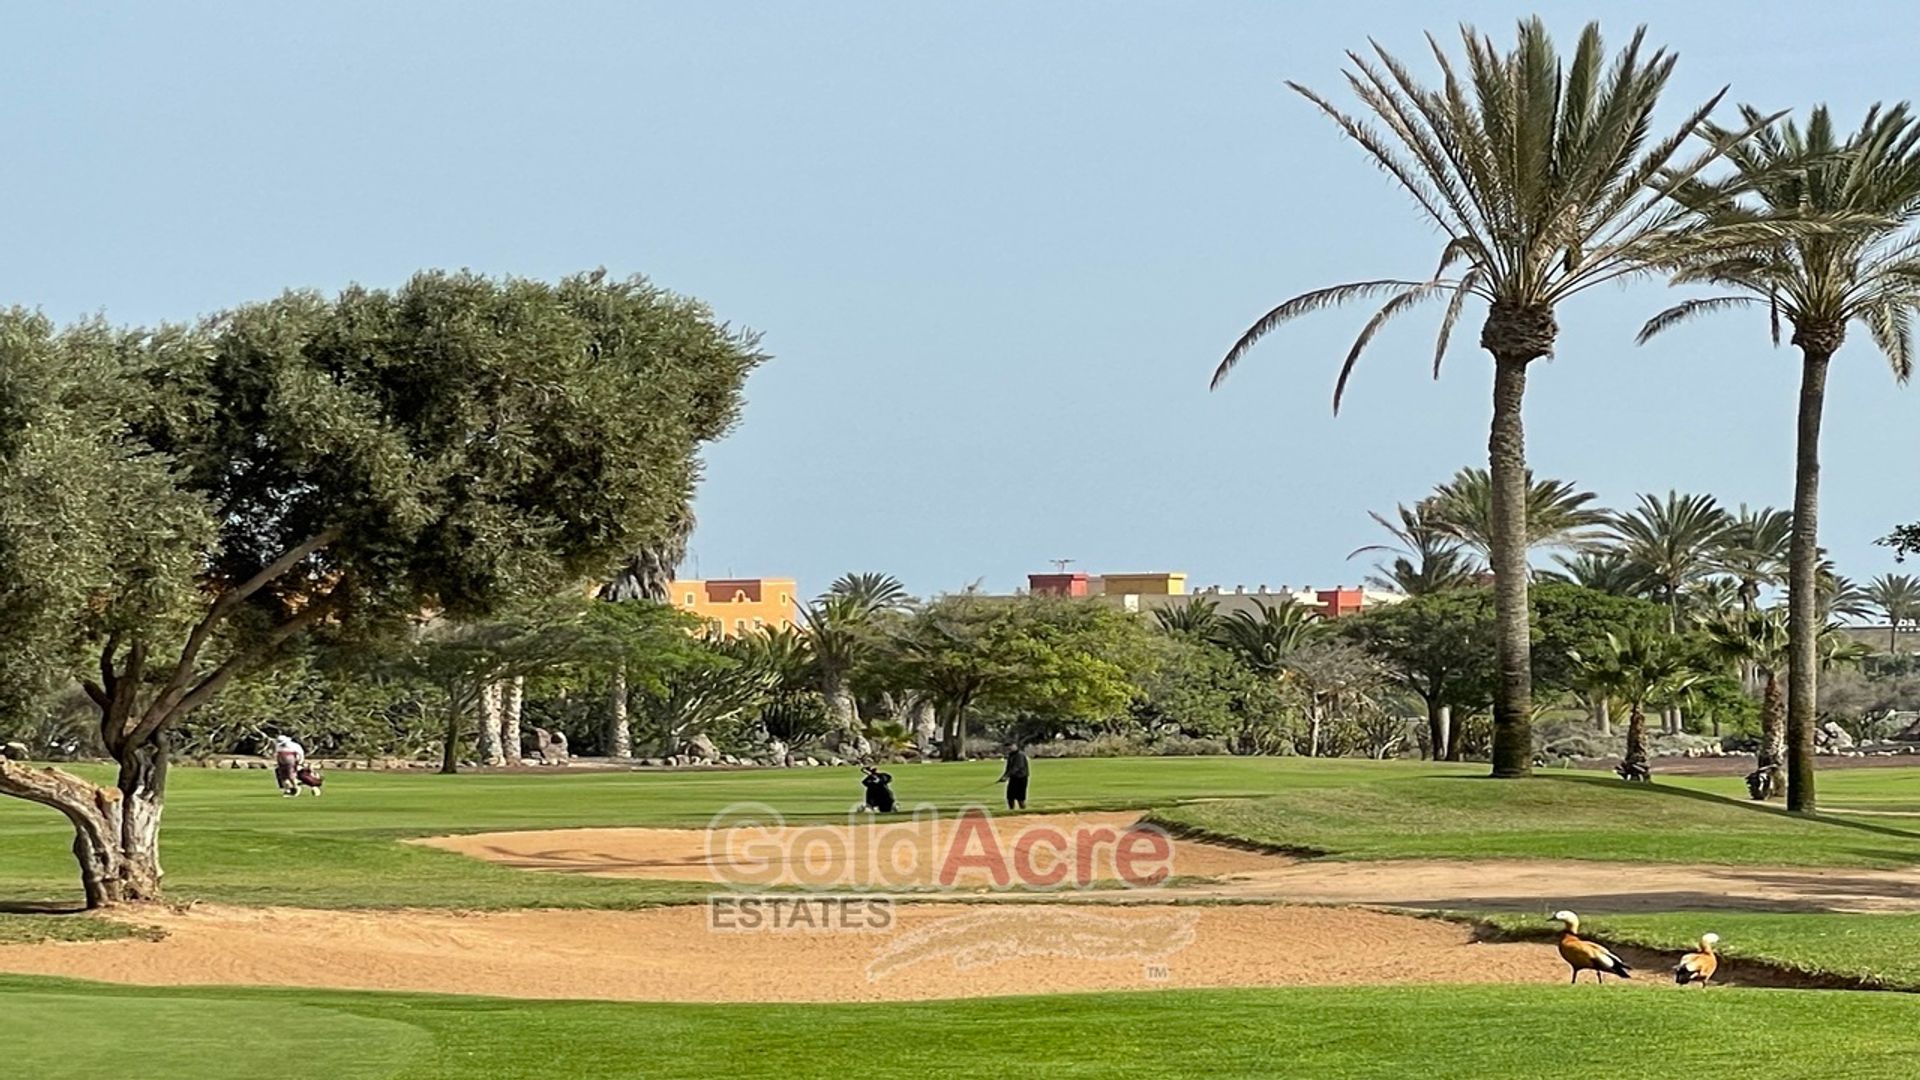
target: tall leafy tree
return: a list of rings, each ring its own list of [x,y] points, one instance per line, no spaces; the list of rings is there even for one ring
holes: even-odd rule
[[[522,601],[605,575],[676,513],[697,471],[697,446],[735,421],[741,383],[762,358],[752,340],[717,323],[705,307],[644,282],[583,275],[554,284],[427,272],[395,292],[352,288],[332,299],[303,292],[225,312],[188,329],[117,331],[89,324],[56,335],[44,323],[16,320],[0,341],[0,371],[42,355],[73,357],[68,403],[44,400],[27,418],[86,410],[97,422],[88,453],[118,464],[104,476],[71,472],[68,482],[118,502],[119,520],[75,511],[73,523],[105,530],[73,541],[90,559],[85,587],[37,611],[0,600],[7,618],[39,617],[68,629],[61,674],[78,674],[99,711],[101,740],[118,769],[111,789],[65,772],[0,765],[0,793],[56,806],[76,825],[75,851],[90,904],[155,897],[162,890],[159,841],[171,728],[239,675],[307,636],[401,639],[424,610],[454,623],[490,617]],[[12,626],[0,628],[0,652],[15,648]]]
[[[1376,127],[1299,84],[1291,84],[1394,180],[1444,241],[1431,277],[1374,279],[1317,289],[1284,302],[1257,319],[1229,349],[1213,376],[1216,387],[1259,340],[1289,319],[1344,302],[1385,298],[1347,353],[1333,392],[1336,412],[1354,365],[1383,324],[1424,301],[1445,300],[1435,368],[1466,305],[1477,300],[1487,305],[1478,340],[1494,361],[1493,406],[1489,442],[1491,517],[1489,545],[1496,582],[1501,677],[1495,705],[1493,773],[1504,778],[1530,774],[1533,750],[1528,618],[1527,477],[1521,409],[1530,365],[1555,349],[1558,305],[1587,290],[1752,231],[1751,224],[1687,219],[1668,197],[1676,186],[1700,175],[1740,137],[1704,127],[1720,95],[1691,112],[1664,138],[1652,138],[1652,118],[1675,63],[1665,50],[1646,51],[1642,29],[1610,61],[1597,24],[1587,26],[1570,56],[1562,56],[1538,18],[1522,22],[1510,51],[1463,26],[1463,63],[1432,47],[1442,78],[1437,88],[1421,84],[1401,60],[1376,45],[1371,57],[1349,52],[1348,84]],[[1700,135],[1711,136],[1697,154],[1684,149]]]
[[[1871,579],[1864,590],[1865,598],[1889,621],[1888,656],[1898,656],[1898,636],[1900,628],[1920,616],[1920,580],[1911,575],[1897,574],[1884,574]]]
[[[1425,594],[1334,623],[1337,633],[1379,659],[1397,682],[1420,698],[1426,708],[1430,745],[1434,759],[1460,760],[1460,746],[1451,745],[1447,721],[1451,710],[1482,710],[1490,700],[1494,663],[1492,608],[1487,590],[1477,589]]]
[[[1710,495],[1684,495],[1670,491],[1664,500],[1649,494],[1642,494],[1635,509],[1614,515],[1609,525],[1627,559],[1640,567],[1651,582],[1657,598],[1669,608],[1669,633],[1678,632],[1683,593],[1715,571],[1715,557],[1733,520]]]
[[[1425,595],[1474,585],[1482,568],[1457,537],[1434,518],[1432,499],[1411,506],[1401,505],[1396,508],[1397,522],[1373,511],[1368,515],[1392,535],[1394,543],[1369,545],[1356,549],[1347,558],[1376,553],[1392,555],[1390,562],[1375,564],[1376,573],[1368,578],[1368,584],[1414,596]]]
[[[1788,594],[1791,649],[1788,695],[1789,809],[1815,811],[1814,746],[1818,638],[1825,621],[1818,603],[1819,442],[1829,366],[1853,323],[1863,326],[1902,384],[1912,371],[1911,321],[1920,290],[1920,129],[1905,104],[1891,108],[1873,107],[1851,136],[1838,131],[1825,105],[1813,110],[1804,128],[1791,121],[1769,127],[1733,146],[1730,157],[1741,175],[1738,195],[1709,184],[1692,185],[1685,194],[1703,222],[1748,222],[1758,215],[1815,217],[1836,224],[1833,228],[1789,232],[1782,240],[1683,259],[1675,283],[1712,285],[1734,293],[1685,301],[1653,317],[1641,332],[1641,341],[1694,316],[1741,306],[1766,308],[1777,344],[1783,318],[1801,355]],[[1761,116],[1750,108],[1743,110],[1750,127]]]
[[[1583,548],[1597,542],[1609,518],[1608,512],[1591,505],[1596,494],[1577,490],[1571,482],[1536,478],[1527,470],[1525,493],[1525,541],[1528,549],[1559,547]],[[1496,531],[1492,480],[1488,469],[1466,468],[1436,488],[1430,503],[1430,514],[1441,529],[1490,559]]]

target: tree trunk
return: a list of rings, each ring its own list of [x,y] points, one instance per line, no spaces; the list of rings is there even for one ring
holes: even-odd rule
[[[1625,764],[1645,767],[1649,759],[1646,741],[1646,721],[1644,709],[1641,701],[1630,702],[1630,710],[1626,742]]]
[[[1610,700],[1602,694],[1596,701],[1595,710],[1599,736],[1610,738],[1612,734],[1610,711]]]
[[[822,686],[832,722],[838,731],[850,734],[858,731],[859,725],[857,703],[843,673],[829,672],[822,675]]]
[[[504,763],[500,737],[502,716],[503,684],[497,681],[488,681],[482,686],[479,698],[479,732],[477,742],[476,760],[483,766],[498,766]]]
[[[1803,354],[1803,371],[1798,407],[1795,487],[1789,561],[1788,676],[1786,737],[1789,811],[1808,813],[1816,811],[1814,735],[1816,719],[1817,644],[1822,622],[1818,598],[1818,526],[1819,444],[1827,369],[1844,333],[1844,326],[1821,333],[1818,328],[1796,328],[1794,337]]]
[[[166,752],[164,744],[150,744],[128,755],[116,787],[104,787],[52,767],[34,770],[0,759],[0,794],[32,801],[61,811],[75,829],[73,848],[88,909],[121,903],[158,899],[164,875],[159,862],[158,831],[164,799]]]
[[[1786,754],[1785,720],[1785,702],[1777,674],[1772,668],[1761,671],[1762,689],[1761,739],[1756,762],[1758,768],[1772,767],[1777,770],[1784,766]],[[1764,793],[1763,798],[1777,798],[1784,793],[1784,778],[1776,770],[1772,783]]]
[[[1434,697],[1426,700],[1427,709],[1431,759],[1437,761],[1442,760],[1446,753],[1446,719],[1447,708]]]
[[[607,752],[610,757],[622,759],[632,758],[632,751],[627,678],[623,664],[613,672],[610,694],[610,708],[607,741]]]
[[[1464,729],[1467,716],[1463,713],[1457,713],[1449,706],[1443,709],[1446,715],[1448,731],[1446,753],[1446,760],[1450,762],[1461,762],[1464,756]]]
[[[1494,405],[1489,447],[1492,506],[1491,564],[1494,575],[1499,677],[1496,689],[1493,723],[1492,775],[1506,778],[1530,776],[1532,766],[1530,639],[1528,600],[1528,539],[1526,515],[1527,480],[1521,411],[1528,361],[1496,354]]]
[[[506,687],[501,717],[500,740],[505,764],[516,767],[523,764],[522,743],[522,722],[525,676],[516,676]]]
[[[443,740],[443,753],[440,774],[451,775],[458,773],[458,752],[463,730],[462,719],[466,705],[456,697],[449,701],[447,712],[447,727]]]
[[[940,755],[943,761],[957,761],[964,760],[965,724],[965,705],[956,703],[948,707],[945,722],[945,731],[941,742]]]
[[[911,731],[913,731],[916,745],[924,756],[930,752],[938,738],[939,724],[937,713],[932,702],[924,698],[918,698],[909,709],[912,719]]]

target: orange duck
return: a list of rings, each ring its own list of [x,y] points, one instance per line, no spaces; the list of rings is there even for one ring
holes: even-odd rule
[[[1697,981],[1704,989],[1717,970],[1717,955],[1713,949],[1719,939],[1716,934],[1707,933],[1699,941],[1700,951],[1685,954],[1673,971],[1676,984],[1683,985]]]
[[[1601,945],[1578,937],[1579,917],[1571,911],[1561,910],[1551,917],[1564,924],[1564,928],[1558,940],[1559,953],[1572,969],[1572,982],[1577,984],[1579,971],[1594,970],[1597,982],[1604,983],[1604,974],[1613,974],[1621,978],[1631,978],[1629,965]]]

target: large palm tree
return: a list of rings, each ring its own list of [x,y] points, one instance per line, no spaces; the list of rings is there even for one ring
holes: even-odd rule
[[[1837,223],[1835,228],[1794,232],[1778,243],[1689,261],[1675,277],[1676,283],[1702,283],[1735,290],[1735,294],[1689,300],[1654,317],[1641,332],[1642,340],[1695,315],[1742,305],[1768,308],[1776,344],[1783,317],[1802,356],[1788,594],[1792,653],[1788,688],[1789,809],[1811,813],[1817,806],[1813,779],[1817,641],[1823,623],[1817,597],[1819,438],[1828,369],[1851,324],[1861,323],[1903,384],[1912,368],[1911,318],[1920,298],[1920,202],[1920,128],[1903,104],[1888,110],[1875,105],[1851,137],[1838,133],[1825,106],[1814,109],[1804,129],[1789,121],[1740,141],[1729,154],[1744,182],[1746,195],[1733,197],[1704,184],[1684,192],[1704,221],[1750,220],[1758,214],[1795,215]]]
[[[1788,638],[1785,614],[1778,609],[1745,610],[1706,624],[1705,631],[1713,654],[1758,677],[1761,687],[1761,735],[1755,768],[1767,778],[1755,796],[1764,800],[1784,794],[1782,770],[1785,764],[1786,744],[1785,731],[1786,709],[1780,681],[1786,670]]]
[[[1891,658],[1898,655],[1898,634],[1901,626],[1920,615],[1920,579],[1905,574],[1885,574],[1871,579],[1863,591],[1868,601],[1887,618],[1889,625],[1888,653]]]
[[[1609,526],[1628,560],[1639,567],[1652,582],[1654,595],[1669,608],[1669,633],[1678,633],[1683,593],[1706,578],[1715,568],[1714,558],[1733,519],[1708,495],[1681,495],[1671,490],[1664,500],[1642,493],[1634,510],[1614,515]]]
[[[1487,303],[1478,341],[1494,360],[1493,407],[1489,439],[1492,569],[1495,575],[1499,669],[1494,722],[1493,774],[1504,778],[1530,774],[1532,757],[1525,450],[1521,409],[1530,363],[1552,354],[1558,333],[1557,306],[1578,294],[1752,230],[1751,225],[1687,218],[1669,196],[1720,157],[1737,136],[1712,136],[1698,153],[1683,154],[1722,95],[1691,111],[1667,138],[1650,139],[1651,119],[1675,62],[1665,50],[1643,51],[1644,28],[1609,62],[1597,23],[1586,26],[1571,56],[1562,57],[1539,18],[1520,23],[1514,48],[1504,52],[1489,38],[1463,26],[1464,69],[1434,43],[1441,79],[1437,88],[1420,84],[1401,61],[1376,45],[1371,58],[1350,52],[1349,87],[1380,126],[1371,125],[1301,85],[1288,84],[1320,109],[1410,196],[1423,217],[1445,237],[1432,277],[1375,279],[1317,289],[1281,303],[1254,322],[1226,353],[1213,376],[1216,387],[1259,340],[1289,319],[1348,301],[1385,298],[1349,351],[1335,384],[1335,411],[1356,362],[1382,325],[1422,301],[1446,300],[1435,353],[1436,370],[1454,327],[1470,300]]]
[[[1525,542],[1529,549],[1561,547],[1580,550],[1596,542],[1610,517],[1605,510],[1590,505],[1597,495],[1579,490],[1569,481],[1535,479],[1530,469],[1525,472]],[[1495,537],[1493,486],[1488,469],[1464,468],[1448,481],[1438,486],[1429,500],[1429,514],[1441,529],[1475,551],[1490,559]]]
[[[1393,536],[1395,543],[1367,545],[1349,554],[1349,559],[1368,553],[1388,553],[1394,556],[1390,563],[1375,564],[1376,573],[1367,577],[1368,584],[1414,596],[1470,586],[1476,582],[1481,566],[1464,548],[1459,540],[1433,518],[1431,499],[1410,507],[1403,504],[1396,508],[1398,524],[1377,512],[1369,512],[1369,516]]]

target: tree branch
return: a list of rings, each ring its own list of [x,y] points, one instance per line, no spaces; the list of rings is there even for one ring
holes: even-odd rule
[[[169,701],[164,699],[156,702],[128,737],[128,743],[138,745],[150,738],[168,722],[202,705],[238,673],[271,653],[282,644],[305,630],[328,613],[329,605],[322,600],[315,602],[269,632],[253,647],[236,653],[190,690]]]
[[[326,529],[286,552],[237,587],[222,594],[209,609],[206,615],[192,630],[169,680],[157,699],[156,710],[163,714],[171,714],[182,698],[193,675],[198,654],[219,624],[239,605],[270,583],[288,572],[305,559],[340,538],[344,531],[337,526]]]

